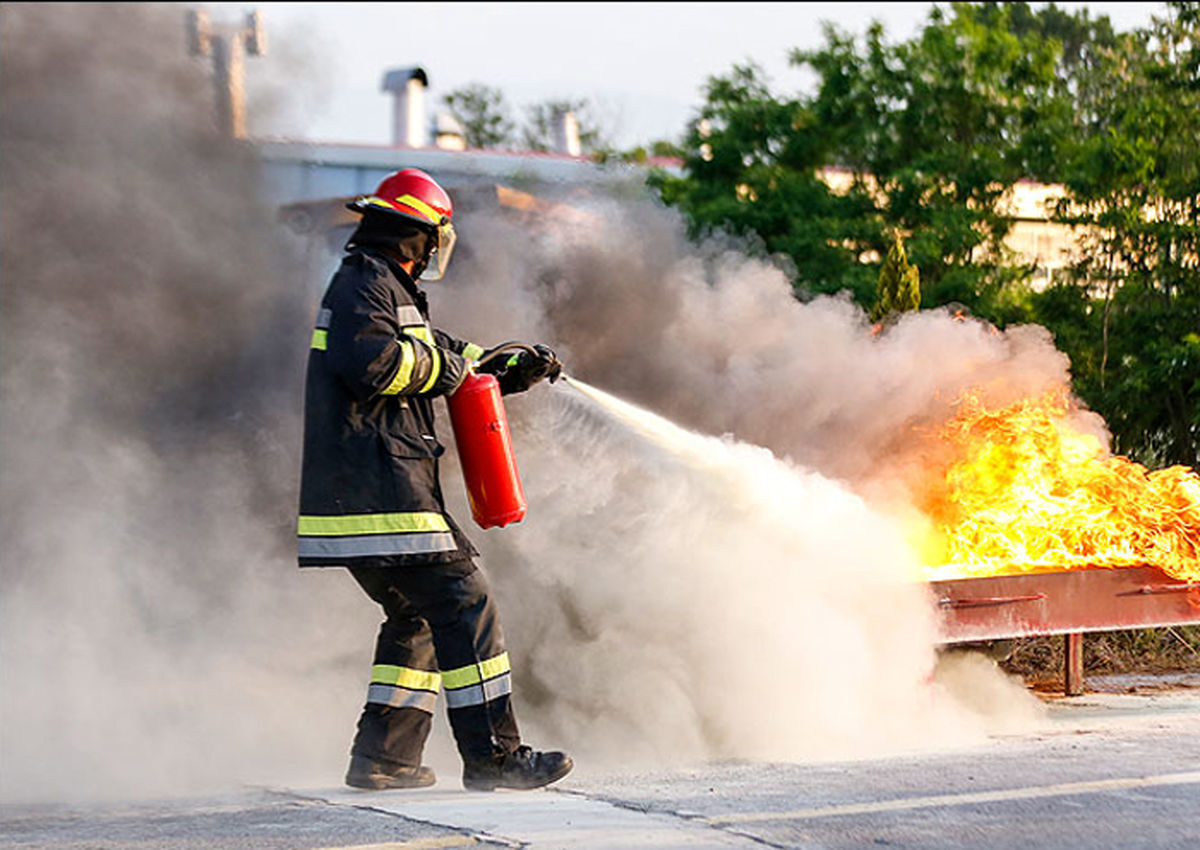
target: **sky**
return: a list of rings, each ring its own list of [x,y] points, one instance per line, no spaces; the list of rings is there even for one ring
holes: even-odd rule
[[[728,71],[734,64],[752,59],[763,67],[777,90],[795,90],[808,84],[803,72],[790,67],[786,58],[793,48],[811,48],[820,44],[823,20],[860,34],[873,18],[882,21],[891,40],[913,36],[932,8],[932,3],[741,3],[260,3],[270,40],[270,55],[247,61],[247,85],[250,97],[269,80],[289,75],[298,82],[295,109],[251,125],[253,134],[369,144],[390,144],[390,96],[379,90],[386,69],[420,64],[429,76],[428,110],[439,110],[442,95],[467,83],[480,82],[503,91],[518,118],[525,105],[548,100],[588,98],[614,145],[623,148],[681,135],[700,103],[706,78]],[[1059,3],[1109,15],[1119,30],[1145,24],[1163,3]],[[232,19],[251,6],[236,3],[209,4],[214,19]]]

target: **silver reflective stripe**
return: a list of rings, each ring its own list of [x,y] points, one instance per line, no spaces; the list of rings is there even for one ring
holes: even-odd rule
[[[299,557],[358,557],[400,554],[412,554],[454,551],[458,546],[451,532],[429,532],[392,535],[369,535],[338,537],[299,537]]]
[[[437,694],[432,692],[412,690],[396,686],[375,683],[370,685],[366,702],[385,705],[396,708],[413,708],[433,715],[436,705]]]
[[[327,308],[323,308],[318,312],[315,327],[319,329],[327,329],[330,327],[332,316],[332,311]]]
[[[511,673],[505,673],[500,676],[482,683],[468,686],[463,688],[445,690],[448,708],[461,708],[476,705],[480,705],[511,693]]]
[[[397,315],[398,321],[401,326],[417,324],[424,325],[426,321],[418,309],[414,306],[410,305],[404,305],[397,308]]]

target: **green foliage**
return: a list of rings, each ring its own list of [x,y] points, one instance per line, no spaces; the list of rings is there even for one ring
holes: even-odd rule
[[[683,152],[681,147],[677,143],[667,140],[658,140],[653,142],[649,146],[638,145],[631,149],[623,151],[601,148],[592,151],[592,158],[596,161],[602,163],[613,161],[638,164],[647,164],[651,158],[682,158]]]
[[[466,145],[475,148],[491,148],[500,147],[510,143],[513,135],[514,125],[509,116],[509,109],[503,94],[500,90],[478,83],[472,83],[447,93],[442,99],[448,110],[463,128]]]
[[[1108,419],[1117,449],[1153,465],[1200,462],[1200,47],[1200,2],[1176,2],[1147,29],[1117,34],[1106,17],[1023,3],[987,2],[934,8],[920,33],[903,42],[890,43],[877,22],[858,38],[829,25],[818,49],[793,52],[792,61],[816,75],[811,94],[774,93],[758,67],[743,64],[709,80],[702,105],[682,144],[683,176],[656,173],[650,181],[666,202],[682,209],[695,236],[715,228],[758,236],[767,251],[787,253],[795,263],[799,293],[848,290],[864,308],[887,309],[877,294],[878,258],[888,253],[891,232],[907,233],[907,254],[921,271],[920,298],[929,307],[956,301],[999,325],[1036,320],[1048,326],[1071,359],[1076,391]],[[1043,292],[1032,290],[1030,274],[1005,246],[1013,222],[1005,204],[1023,177],[1065,185],[1069,195],[1057,212],[1059,222],[1077,226],[1081,249],[1078,261]]]
[[[1067,323],[1046,319],[1073,360],[1077,391],[1107,417],[1117,449],[1155,466],[1174,462],[1200,466],[1200,250],[1200,40],[1197,3],[1179,3],[1147,29],[1125,35],[1082,77],[1089,90],[1089,109],[1078,113],[1060,148],[1064,181],[1072,192],[1057,210],[1060,221],[1080,227],[1083,250],[1059,288],[1087,302],[1095,316],[1081,323],[1078,313]]]
[[[519,128],[510,116],[512,112],[502,91],[479,83],[471,83],[445,94],[443,101],[448,111],[462,125],[467,146],[478,148],[495,148],[509,145],[518,140],[526,149],[543,151],[555,149],[555,129],[559,116],[564,112],[574,112],[579,125],[581,148],[584,153],[608,153],[606,140],[593,114],[594,110],[588,99],[554,100],[524,106],[525,121]],[[670,142],[657,142],[655,147],[670,146]]]
[[[607,141],[601,131],[599,122],[594,116],[594,108],[588,99],[552,100],[525,106],[526,122],[522,129],[523,145],[530,150],[548,151],[555,148],[555,127],[560,114],[573,111],[578,122],[580,141],[582,152],[591,153],[607,146]]]
[[[665,201],[685,209],[694,236],[713,226],[760,236],[768,252],[789,254],[796,263],[800,278],[812,291],[831,292],[849,287],[861,301],[873,298],[876,275],[857,261],[861,253],[884,249],[881,220],[864,185],[859,183],[842,193],[834,192],[817,172],[831,153],[826,135],[817,131],[815,116],[797,100],[780,100],[771,95],[757,65],[736,66],[729,75],[709,80],[706,103],[683,143],[686,176],[679,178],[659,173],[651,179]]]
[[[1026,128],[1055,101],[1061,54],[1058,43],[1022,18],[1023,28],[1014,25],[1012,5],[1037,18],[1022,4],[956,5],[949,20],[936,8],[922,33],[906,43],[888,44],[880,24],[873,24],[861,40],[828,26],[820,49],[793,52],[792,62],[816,72],[818,83],[812,96],[779,97],[770,92],[757,67],[743,66],[710,81],[699,121],[688,139],[685,177],[658,181],[664,199],[683,208],[698,229],[716,226],[759,232],[770,249],[790,253],[806,286],[821,292],[848,287],[865,307],[874,300],[873,273],[854,270],[862,258],[887,253],[886,231],[910,232],[909,250],[923,274],[924,298],[932,305],[961,300],[987,315],[999,289],[1013,278],[1004,239],[1011,223],[1000,206],[1015,181],[1030,174],[1032,159],[1045,158],[1036,146],[1023,144]],[[822,170],[839,185],[835,191],[822,176]]]
[[[918,310],[920,306],[921,297],[918,268],[908,262],[901,236],[897,232],[893,238],[893,243],[880,270],[875,303],[871,311],[871,319],[876,322],[883,321],[899,313]]]

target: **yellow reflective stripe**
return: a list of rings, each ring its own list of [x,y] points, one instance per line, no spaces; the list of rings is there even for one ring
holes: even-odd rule
[[[419,199],[409,194],[406,194],[395,199],[399,203],[404,204],[414,209],[429,219],[432,224],[440,225],[443,218],[442,214],[438,213],[435,209]]]
[[[381,393],[385,395],[395,395],[405,389],[411,381],[413,370],[415,366],[415,353],[411,342],[400,339],[399,344],[401,349],[400,364],[392,381]]]
[[[435,342],[431,331],[426,325],[415,325],[402,328],[403,332],[410,336],[421,340],[432,346]]]
[[[505,652],[477,664],[442,672],[442,679],[444,686],[448,689],[456,689],[470,686],[511,671],[508,653]]]
[[[311,342],[311,349],[324,351],[327,347],[327,330],[321,329],[314,329]]]
[[[420,391],[421,393],[428,392],[435,384],[440,376],[442,368],[442,357],[438,348],[435,346],[430,348],[433,362],[429,378]]]
[[[372,196],[364,199],[366,203],[390,209],[394,209],[392,205],[386,201],[377,197]]]
[[[411,512],[404,513],[360,514],[332,516],[300,515],[298,525],[298,534],[304,536],[338,536],[424,532],[444,532],[450,529],[444,516],[436,512]]]
[[[487,680],[503,673],[510,672],[511,668],[507,652],[484,661],[479,665],[483,679]]]
[[[441,676],[437,671],[424,671],[400,666],[377,664],[372,667],[371,683],[391,685],[410,689],[437,692],[440,686]]]
[[[486,349],[473,343],[467,343],[463,350],[462,356],[467,359],[472,360],[477,360],[482,356]]]

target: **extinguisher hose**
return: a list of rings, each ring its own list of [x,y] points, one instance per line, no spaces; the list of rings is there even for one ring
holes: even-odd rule
[[[511,341],[502,344],[490,350],[479,359],[476,363],[476,368],[490,362],[503,354],[513,351],[523,351],[536,358],[540,358],[541,354],[531,345],[521,342]]]

